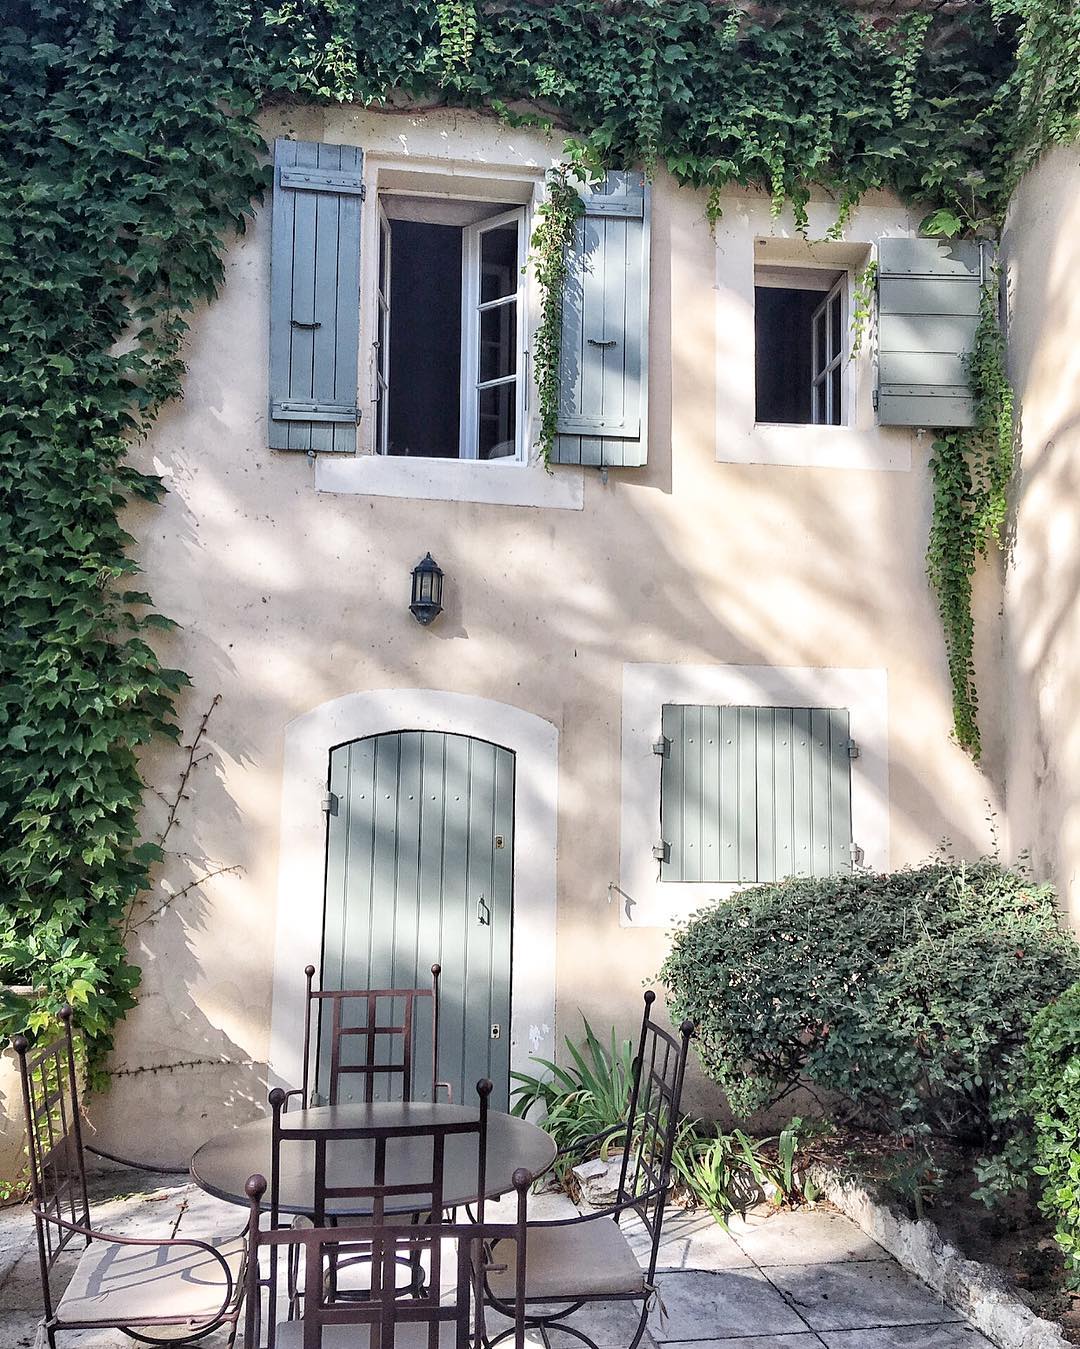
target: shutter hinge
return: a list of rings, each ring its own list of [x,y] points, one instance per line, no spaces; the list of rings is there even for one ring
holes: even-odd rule
[[[662,735],[652,744],[652,750],[655,755],[666,757],[670,754],[671,742],[668,737]]]
[[[857,866],[863,865],[864,859],[864,851],[862,847],[853,842],[849,846],[852,865]]]
[[[879,390],[875,388],[872,394],[872,405],[875,412],[879,410]]]
[[[328,792],[322,796],[321,807],[322,811],[327,814],[336,816],[338,812],[338,807],[339,799],[333,792]]]
[[[846,746],[846,751],[849,758],[854,759],[860,757],[860,748],[855,740],[849,739]]]
[[[665,863],[670,861],[670,844],[666,841],[662,841],[652,847],[652,856],[657,860]]]

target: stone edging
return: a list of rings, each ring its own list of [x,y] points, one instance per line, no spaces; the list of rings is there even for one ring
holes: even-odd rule
[[[880,1244],[901,1266],[927,1283],[947,1304],[960,1312],[1000,1349],[1072,1349],[1058,1326],[1036,1314],[1011,1292],[1001,1272],[968,1258],[943,1238],[933,1221],[913,1219],[875,1196],[858,1182],[842,1178],[826,1168],[813,1167],[810,1174],[820,1193],[858,1225],[867,1235]]]

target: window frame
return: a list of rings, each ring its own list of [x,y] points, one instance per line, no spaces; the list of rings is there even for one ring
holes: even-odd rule
[[[527,207],[523,205],[462,228],[462,380],[458,459],[492,463],[524,461],[528,404],[529,363],[527,298],[525,270],[528,253]],[[479,404],[482,391],[513,382],[515,386],[515,454],[481,460],[479,454]],[[511,223],[517,225],[517,284],[512,295],[485,302],[481,299],[482,236],[486,233]],[[482,313],[514,304],[516,312],[514,345],[515,367],[513,375],[480,381],[480,327]]]
[[[847,402],[844,373],[850,341],[847,290],[847,273],[843,272],[811,315],[811,425],[842,426],[846,424]],[[840,369],[839,388],[840,407],[834,420],[834,387],[833,372]],[[822,362],[818,332],[818,315],[824,315],[825,358]],[[834,334],[833,300],[840,299],[840,334]]]
[[[376,198],[377,221],[374,302],[374,323],[371,400],[374,426],[374,452],[383,456],[387,454],[389,432],[390,358],[391,354],[389,341],[391,300],[392,238],[389,220],[381,199]]]
[[[837,429],[854,426],[854,389],[850,367],[850,284],[854,268],[839,262],[819,263],[785,260],[779,262],[754,259],[752,285],[755,292],[758,287],[819,291],[823,297],[811,316],[809,353],[811,369],[810,400],[810,420],[803,422],[758,421],[755,414],[753,424],[755,431],[762,428],[781,429],[785,432],[797,432],[806,427]],[[838,351],[819,369],[815,318],[824,310],[826,318],[826,345],[830,346],[831,326],[830,302],[839,293],[841,301],[840,343]],[[831,376],[835,369],[840,369],[840,420],[833,423],[818,414],[817,397],[819,381],[826,386],[826,409],[831,414],[832,401]],[[835,274],[836,280],[830,284],[808,284],[808,280],[823,273]],[[754,359],[758,356],[755,338]]]

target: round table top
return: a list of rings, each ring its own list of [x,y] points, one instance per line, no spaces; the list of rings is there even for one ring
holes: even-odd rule
[[[267,1116],[230,1130],[201,1145],[190,1161],[191,1176],[202,1189],[227,1202],[249,1204],[244,1187],[252,1174],[270,1175],[272,1122]],[[457,1105],[401,1102],[339,1105],[288,1111],[283,1118],[285,1127],[326,1130],[375,1126],[394,1130],[477,1121],[479,1109]],[[548,1169],[555,1159],[556,1146],[552,1138],[535,1124],[503,1112],[489,1111],[485,1198],[494,1198],[513,1190],[513,1172],[523,1167],[536,1177]],[[314,1144],[298,1140],[280,1146],[280,1209],[286,1213],[311,1213],[314,1188]],[[443,1175],[445,1208],[468,1204],[477,1200],[477,1134],[447,1134]],[[374,1149],[371,1139],[336,1139],[327,1143],[326,1180],[327,1186],[371,1184]],[[387,1146],[386,1183],[405,1184],[420,1177],[430,1177],[432,1158],[430,1139],[397,1137]],[[349,1198],[328,1201],[327,1214],[361,1216],[371,1213],[371,1199]],[[387,1212],[408,1213],[423,1207],[423,1200],[406,1194],[386,1201]]]

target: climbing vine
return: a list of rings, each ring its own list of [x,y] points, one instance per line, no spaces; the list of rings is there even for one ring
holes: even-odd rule
[[[975,405],[975,427],[941,432],[934,441],[930,463],[933,487],[933,507],[927,554],[927,573],[936,595],[943,627],[953,700],[954,733],[960,745],[978,759],[981,749],[974,658],[974,622],[972,610],[972,583],[978,557],[985,556],[993,545],[1001,545],[1007,506],[1006,494],[1014,463],[1014,398],[1004,370],[1004,345],[998,317],[998,280],[996,274],[983,287],[974,349],[968,363]]]
[[[101,1053],[134,997],[139,975],[126,955],[122,929],[162,850],[140,836],[140,755],[153,740],[176,736],[175,700],[188,681],[157,652],[171,627],[137,585],[129,529],[141,530],[162,484],[128,464],[126,452],[181,389],[187,320],[218,291],[226,240],[243,227],[268,178],[257,114],[271,100],[350,100],[362,105],[481,108],[572,134],[592,162],[655,167],[707,192],[714,209],[726,184],[761,186],[804,223],[812,185],[835,195],[838,232],[861,196],[877,188],[973,222],[1001,217],[1017,170],[1047,142],[1067,137],[1077,118],[1077,20],[1053,0],[997,0],[952,14],[871,17],[836,0],[796,0],[747,8],[719,0],[497,0],[8,0],[0,62],[4,153],[0,157],[0,598],[0,982],[44,988],[43,1008],[70,998]],[[930,574],[952,578],[997,516],[977,484],[1005,470],[950,436],[938,440],[936,480],[951,486],[957,515],[937,514]],[[571,226],[571,177],[556,173],[533,253],[546,295],[537,359],[546,445],[553,435],[560,248]],[[0,1031],[18,1025],[26,1007],[0,1003]],[[966,662],[960,617],[949,626],[958,669]],[[959,603],[962,579],[938,589]]]
[[[854,279],[852,287],[849,360],[853,360],[860,354],[873,320],[878,267],[877,258],[872,258],[865,267]]]

